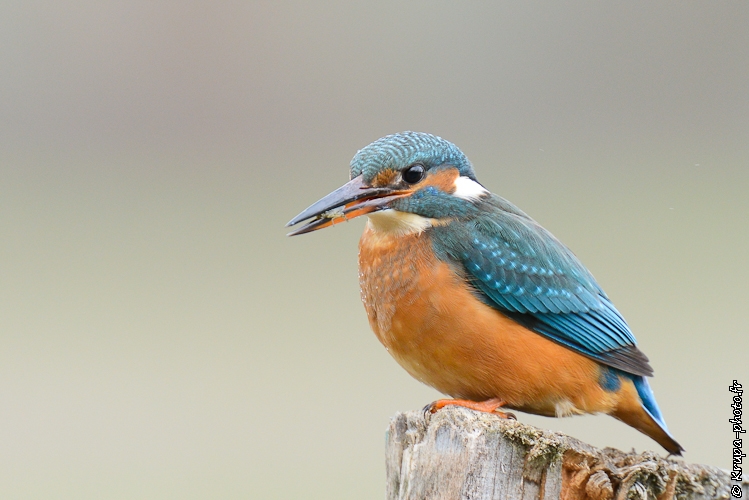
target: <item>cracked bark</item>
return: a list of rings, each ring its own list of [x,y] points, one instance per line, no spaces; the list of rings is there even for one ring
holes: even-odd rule
[[[681,460],[664,458],[653,452],[625,453],[612,448],[598,449],[566,435],[458,407],[448,407],[426,418],[422,412],[399,413],[392,420],[388,430],[386,450],[387,496],[388,500],[519,499],[607,500],[644,499],[666,500],[675,499],[731,499],[731,485],[739,485],[743,499],[749,499],[749,479],[745,475],[742,483],[731,483],[728,472],[715,467],[685,463]]]

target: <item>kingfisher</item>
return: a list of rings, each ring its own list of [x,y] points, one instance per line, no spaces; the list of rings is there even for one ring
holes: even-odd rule
[[[394,359],[414,378],[453,398],[437,400],[427,407],[432,413],[450,404],[514,419],[506,409],[553,417],[590,413],[607,413],[652,438],[671,454],[680,456],[683,448],[670,434],[646,377],[654,375],[648,359],[638,347],[628,324],[586,267],[563,243],[513,204],[486,189],[477,179],[472,164],[456,145],[431,134],[408,131],[383,137],[358,151],[350,163],[350,181],[299,213],[286,226],[308,221],[288,235],[301,235],[366,214],[368,220],[359,244],[360,293],[372,330]]]

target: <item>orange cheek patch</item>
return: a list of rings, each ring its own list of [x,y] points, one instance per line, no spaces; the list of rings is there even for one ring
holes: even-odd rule
[[[439,169],[435,173],[430,173],[424,181],[417,186],[420,188],[426,186],[432,186],[446,193],[453,193],[455,190],[455,182],[459,175],[459,171],[455,168]]]
[[[398,175],[396,171],[392,169],[385,169],[377,174],[372,181],[372,186],[377,187],[384,187],[394,183],[397,176]]]

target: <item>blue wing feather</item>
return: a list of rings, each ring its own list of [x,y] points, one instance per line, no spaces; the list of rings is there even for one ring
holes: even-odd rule
[[[535,332],[593,359],[632,374],[649,376],[653,374],[647,358],[636,346],[636,341],[627,324],[590,273],[567,247],[529,217],[504,199],[492,195],[483,200],[476,210],[455,223],[433,228],[432,235],[435,250],[440,257],[461,268],[482,300]]]

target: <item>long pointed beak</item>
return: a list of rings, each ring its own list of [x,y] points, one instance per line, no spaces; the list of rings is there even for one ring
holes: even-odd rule
[[[297,224],[307,219],[313,218],[307,224],[289,233],[288,236],[303,234],[327,227],[356,217],[382,209],[390,201],[403,194],[390,188],[379,188],[366,186],[361,175],[360,175],[316,202],[303,211],[287,223],[287,227]]]

